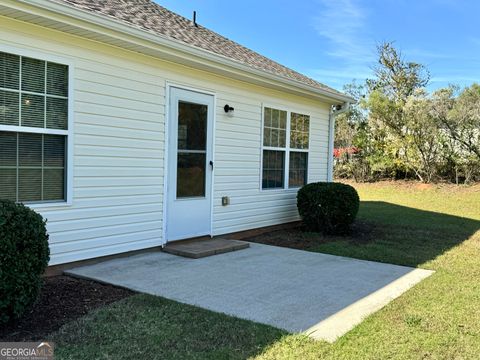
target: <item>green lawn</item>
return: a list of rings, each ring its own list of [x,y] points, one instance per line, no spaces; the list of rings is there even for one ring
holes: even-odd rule
[[[244,359],[259,353],[286,334],[278,329],[201,309],[162,298],[146,295],[135,295],[92,313],[83,318],[65,326],[54,337],[57,347],[55,351],[56,359],[83,359],[87,360],[104,359]]]
[[[53,337],[58,347],[56,353],[58,359],[122,359],[141,358],[164,359],[230,359],[234,358],[289,359],[478,359],[480,352],[480,187],[460,187],[448,186],[420,188],[415,185],[381,183],[356,185],[362,201],[359,218],[375,225],[376,241],[360,245],[348,242],[326,243],[311,250],[335,254],[433,269],[436,273],[372,316],[333,344],[313,341],[301,335],[290,335],[276,329],[151,296],[137,295],[92,313],[84,318],[69,324]]]

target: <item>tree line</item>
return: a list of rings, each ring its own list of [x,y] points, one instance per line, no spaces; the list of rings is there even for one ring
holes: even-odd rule
[[[336,177],[351,178],[361,182],[383,179],[415,178],[426,183],[444,181],[459,183],[471,183],[480,180],[480,84],[475,84],[462,89],[454,84],[429,93],[426,88],[430,80],[430,73],[424,65],[407,61],[390,41],[377,46],[378,61],[373,70],[373,78],[361,83],[354,81],[344,87],[344,92],[356,99],[356,104],[352,105],[349,111],[338,116],[336,120],[335,159],[335,173]]]

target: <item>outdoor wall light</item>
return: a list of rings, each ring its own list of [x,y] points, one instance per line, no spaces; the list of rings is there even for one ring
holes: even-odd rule
[[[225,114],[226,112],[229,115],[233,115],[234,111],[234,108],[227,104],[224,107]]]

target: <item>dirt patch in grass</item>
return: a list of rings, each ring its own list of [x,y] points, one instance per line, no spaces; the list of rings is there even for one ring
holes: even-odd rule
[[[342,235],[327,235],[320,233],[314,233],[306,231],[302,224],[291,228],[278,230],[261,234],[244,239],[244,240],[259,243],[276,246],[285,247],[303,250],[308,250],[320,244],[337,241],[347,241],[353,244],[365,244],[378,238],[380,234],[380,230],[378,226],[369,222],[357,220],[351,227],[349,233]]]
[[[57,330],[66,323],[82,316],[92,310],[130,296],[134,294],[134,292],[109,285],[105,285],[91,281],[78,279],[66,276],[57,276],[55,277],[45,278],[41,293],[37,301],[31,309],[20,319],[16,322],[5,326],[0,327],[0,341],[36,341],[45,340],[47,335]]]

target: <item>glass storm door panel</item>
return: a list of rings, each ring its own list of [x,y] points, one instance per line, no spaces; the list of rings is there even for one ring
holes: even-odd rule
[[[183,239],[191,237],[207,235],[211,234],[211,204],[213,163],[212,158],[212,138],[214,102],[213,96],[192,91],[170,87],[168,150],[167,217],[167,241]]]
[[[205,197],[205,188],[207,144],[208,105],[197,104],[180,101],[178,103],[178,136],[177,159],[177,188],[176,194],[177,198],[200,197]]]

